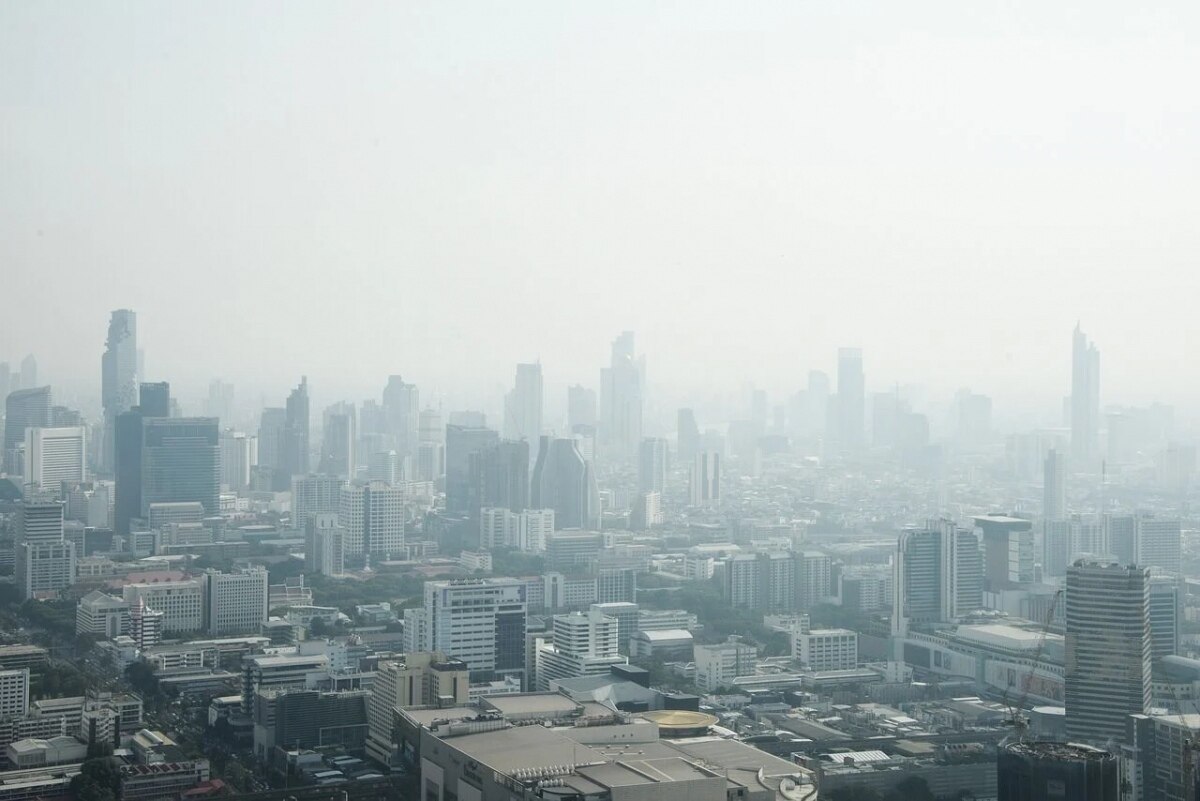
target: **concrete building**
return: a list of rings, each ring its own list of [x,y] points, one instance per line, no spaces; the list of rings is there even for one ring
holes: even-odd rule
[[[628,641],[629,654],[633,659],[648,658],[664,661],[692,661],[694,657],[694,639],[691,633],[685,629],[665,629],[661,630],[636,631]]]
[[[344,552],[347,557],[379,559],[391,558],[404,553],[406,504],[405,492],[402,487],[391,486],[379,481],[345,485],[341,491],[338,519],[339,524],[344,530]]]
[[[205,613],[204,590],[201,581],[196,578],[168,581],[131,583],[123,586],[123,599],[132,607],[140,600],[149,608],[164,614],[163,626],[165,632],[174,634],[193,633],[203,630]]]
[[[731,636],[726,642],[712,645],[698,645],[694,647],[696,670],[696,684],[702,690],[709,692],[731,685],[734,678],[753,674],[757,664],[757,649],[753,645],[743,642],[739,638]]]
[[[337,514],[340,510],[343,488],[348,484],[342,476],[322,474],[310,474],[301,476],[293,476],[291,480],[292,496],[292,525],[299,530],[305,530],[310,519],[316,515]]]
[[[339,524],[337,514],[323,514],[309,515],[306,526],[305,559],[307,572],[323,575],[340,576],[345,572],[345,531]]]
[[[398,709],[417,707],[437,707],[441,708],[466,706],[469,699],[469,668],[465,663],[448,658],[445,654],[425,651],[408,652],[402,661],[380,662],[367,703],[369,729],[366,747],[368,755],[388,767],[400,765],[400,759],[393,734],[397,724],[396,713]]]
[[[1151,697],[1151,645],[1149,612],[1150,582],[1148,568],[1081,561],[1068,568],[1066,586],[1066,690],[1067,734],[1071,741],[1102,745],[1111,740],[1125,742],[1128,716],[1147,712]]]
[[[600,506],[595,474],[591,464],[581,454],[575,440],[549,437],[542,437],[531,481],[531,508],[554,509],[556,525],[561,528],[598,529],[600,525]]]
[[[1012,516],[992,514],[974,517],[974,522],[979,531],[983,554],[983,583],[985,592],[997,592],[1034,581],[1034,569],[1035,557],[1032,521]]]
[[[545,551],[547,540],[554,531],[554,511],[550,509],[532,509],[516,512],[504,507],[485,507],[480,510],[480,547],[486,549],[501,547],[511,547],[525,552],[538,553]]]
[[[586,614],[580,612],[554,616],[552,642],[544,645],[536,650],[538,689],[545,690],[551,681],[590,675],[607,675],[614,664],[624,664],[627,660],[618,653],[619,627],[617,620],[592,607]]]
[[[610,365],[601,370],[600,386],[599,437],[603,449],[611,458],[628,463],[633,461],[642,437],[643,396],[645,381],[645,360],[635,357],[634,332],[624,331],[612,343]]]
[[[52,406],[50,386],[30,387],[11,392],[5,399],[4,435],[3,444],[3,464],[6,471],[18,475],[22,473],[18,461],[19,451],[24,442],[27,428],[48,428],[52,426],[51,408]]]
[[[809,669],[815,671],[852,670],[858,666],[858,636],[855,631],[844,629],[812,629],[808,631],[796,631],[793,636],[793,656]]]
[[[515,441],[526,441],[532,450],[538,446],[542,432],[543,396],[543,384],[542,371],[540,363],[517,364],[513,390],[506,395],[504,404],[505,414],[502,432],[505,439]],[[536,451],[529,455],[536,459]]]
[[[219,424],[215,418],[162,417],[142,419],[141,518],[148,518],[150,505],[155,503],[192,501],[202,503],[206,516],[219,515],[220,462]]]
[[[80,635],[95,635],[107,640],[130,632],[130,606],[123,599],[97,591],[91,591],[78,602],[76,613],[76,633]]]
[[[209,634],[214,636],[256,633],[267,618],[268,574],[265,568],[259,567],[237,569],[230,574],[208,569],[203,577],[206,606],[205,628]]]
[[[517,579],[496,578],[447,581],[427,581],[424,586],[424,614],[428,623],[428,650],[440,652],[469,666],[472,680],[489,680],[507,675],[522,676],[525,668],[524,642],[527,611],[524,584]]]
[[[0,719],[25,716],[28,711],[30,698],[30,672],[28,667],[0,670]]]
[[[665,491],[668,466],[668,444],[665,439],[657,438],[647,438],[642,440],[639,447],[638,462],[638,489],[640,493],[661,493]]]
[[[220,436],[221,487],[227,491],[243,495],[249,488],[253,469],[258,463],[258,440],[256,436],[231,429],[223,429]]]
[[[1025,742],[1017,741],[1001,746],[997,760],[997,781],[998,801],[1117,801],[1122,798],[1118,756],[1105,751],[1083,745],[1052,742]],[[1141,796],[1139,797],[1165,799],[1167,796]]]
[[[695,454],[689,474],[689,501],[691,506],[698,508],[719,508],[721,504],[722,482],[722,458],[719,453],[711,451],[703,451]]]
[[[979,538],[973,531],[959,528],[948,520],[932,521],[923,529],[913,529],[901,533],[894,563],[896,596],[893,606],[893,632],[902,633],[910,623],[924,623],[954,620],[982,607],[983,595],[983,569]]]
[[[51,428],[31,427],[25,429],[24,444],[24,484],[28,491],[33,489],[52,496],[61,498],[63,485],[71,486],[87,480],[86,460],[87,454],[87,443],[86,428],[80,426]]]

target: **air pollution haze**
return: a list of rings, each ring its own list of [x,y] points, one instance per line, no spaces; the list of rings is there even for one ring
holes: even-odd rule
[[[95,370],[110,309],[136,308],[149,379],[170,380],[183,398],[200,398],[213,376],[236,383],[239,398],[278,397],[305,372],[323,398],[376,396],[387,373],[409,376],[435,397],[489,396],[511,378],[513,362],[541,359],[549,386],[594,382],[615,333],[634,329],[659,398],[734,391],[746,381],[782,394],[802,388],[808,369],[834,370],[837,346],[862,346],[869,390],[915,383],[946,399],[962,386],[995,397],[999,414],[1018,408],[1056,419],[1068,388],[1070,332],[1078,319],[1103,349],[1105,402],[1174,402],[1183,417],[1200,398],[1194,329],[1200,125],[1195,89],[1200,10],[1195,4],[994,2],[616,3],[572,3],[212,3],[6,3],[0,14],[0,171],[0,262],[3,268],[2,359],[36,353],[44,378],[81,399],[96,398]]]

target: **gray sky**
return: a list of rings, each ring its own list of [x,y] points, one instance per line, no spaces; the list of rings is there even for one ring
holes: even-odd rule
[[[613,335],[634,328],[655,383],[679,393],[695,387],[796,389],[811,366],[832,370],[838,344],[864,347],[869,389],[905,380],[948,392],[959,386],[1052,409],[1068,385],[1070,331],[1078,317],[1102,349],[1102,400],[1200,402],[1196,330],[1200,31],[1196,3],[1002,2],[561,3],[44,3],[0,3],[0,361],[35,352],[48,380],[96,386],[108,310],[135,307],[150,374],[198,392],[212,375],[234,380],[241,396],[284,392],[301,372],[352,397],[377,395],[389,371],[442,391],[469,394],[511,380],[513,362],[541,357],[548,384],[595,381]]]

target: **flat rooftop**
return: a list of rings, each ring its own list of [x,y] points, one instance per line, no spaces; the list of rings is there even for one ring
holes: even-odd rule
[[[580,705],[568,697],[555,693],[529,693],[516,695],[484,697],[483,706],[498,710],[504,717],[531,715],[563,715],[575,713],[580,710]]]

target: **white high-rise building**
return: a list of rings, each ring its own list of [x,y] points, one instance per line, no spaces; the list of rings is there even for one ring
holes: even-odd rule
[[[221,484],[226,490],[236,493],[242,493],[249,489],[252,468],[258,464],[258,437],[239,431],[227,429],[220,434]]]
[[[1099,389],[1100,371],[1098,350],[1077,324],[1073,334],[1072,375],[1070,403],[1071,451],[1076,470],[1087,466],[1099,455]]]
[[[193,633],[203,630],[205,610],[204,589],[199,579],[184,579],[175,581],[129,583],[123,587],[123,598],[132,608],[141,599],[147,607],[164,613],[163,630],[169,633]]]
[[[102,400],[104,423],[104,431],[100,463],[110,472],[114,469],[115,425],[117,416],[130,410],[138,402],[139,356],[137,337],[136,314],[131,309],[112,310],[108,328],[105,351],[102,357]]]
[[[488,680],[505,675],[523,676],[525,666],[526,599],[524,583],[514,578],[497,578],[425,582],[424,609],[429,627],[426,650],[440,651],[467,664],[474,680]]]
[[[726,642],[712,645],[696,645],[694,649],[694,657],[696,668],[696,685],[707,693],[729,685],[735,677],[753,675],[757,664],[757,650],[755,646],[741,641],[732,635]]]
[[[130,606],[122,599],[97,591],[92,591],[82,598],[77,605],[76,620],[76,633],[94,635],[109,639],[129,632],[130,622]]]
[[[76,581],[76,545],[64,539],[64,504],[60,502],[25,502],[17,505],[16,526],[15,576],[23,598],[30,599],[42,594],[53,594],[70,586]]]
[[[80,425],[71,427],[45,428],[32,427],[25,430],[24,484],[28,487],[35,487],[43,493],[61,498],[62,484],[74,485],[86,481],[86,429]]]
[[[231,573],[223,573],[213,570],[206,571],[204,578],[207,611],[206,620],[208,633],[212,635],[224,635],[256,633],[267,618],[268,574],[264,567],[243,568]]]
[[[793,634],[793,656],[810,669],[816,671],[847,670],[857,668],[858,656],[857,632],[845,629],[812,629],[807,631],[799,630]]]
[[[1137,551],[1136,564],[1142,567],[1156,568],[1177,573],[1181,571],[1182,563],[1181,538],[1181,523],[1179,519],[1158,518],[1147,515],[1139,515],[1136,519],[1136,534]]]
[[[292,480],[292,519],[294,527],[300,530],[305,530],[309,519],[314,515],[325,514],[335,514],[339,512],[342,499],[342,490],[348,484],[342,477],[331,475],[311,474],[303,476],[295,476]]]
[[[554,509],[531,509],[517,512],[501,507],[485,507],[480,512],[480,547],[486,549],[501,547],[510,547],[526,552],[539,553],[545,551],[547,538],[554,532]]]
[[[721,503],[721,475],[722,467],[720,454],[712,451],[705,451],[696,454],[691,469],[689,483],[689,497],[691,506],[713,508],[719,507]]]
[[[553,617],[553,643],[543,644],[536,652],[536,675],[539,690],[548,690],[553,680],[608,674],[613,664],[623,664],[627,661],[619,652],[619,624],[617,619],[606,615],[600,610],[593,608],[586,613],[577,612]]]
[[[1065,685],[1066,735],[1073,742],[1103,744],[1109,741],[1126,742],[1128,716],[1147,712],[1151,702],[1151,665],[1150,576],[1147,568],[1080,560],[1067,569],[1065,600],[1066,604],[1066,634]]]
[[[405,488],[378,481],[346,485],[341,490],[338,520],[344,531],[344,552],[347,557],[385,558],[402,553],[405,545]]]
[[[310,572],[323,575],[338,576],[344,574],[344,542],[345,532],[338,522],[337,514],[317,514],[309,517],[306,529],[306,543],[305,547],[306,569]]]

